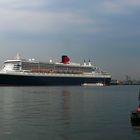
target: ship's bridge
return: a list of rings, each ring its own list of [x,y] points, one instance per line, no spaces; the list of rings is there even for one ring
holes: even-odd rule
[[[10,71],[8,72],[13,71],[20,71],[21,69],[21,60],[9,60],[5,61],[3,66],[1,70],[3,72],[7,72]]]

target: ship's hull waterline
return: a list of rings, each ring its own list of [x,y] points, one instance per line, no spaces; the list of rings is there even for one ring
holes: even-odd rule
[[[53,86],[70,85],[81,85],[85,83],[103,83],[105,85],[110,85],[110,82],[111,78],[109,77],[93,77],[83,76],[85,77],[80,76],[76,76],[62,75],[64,76],[56,75],[41,75],[23,74],[7,74],[1,73],[0,76],[0,86],[48,86],[46,85],[51,86],[49,85]]]

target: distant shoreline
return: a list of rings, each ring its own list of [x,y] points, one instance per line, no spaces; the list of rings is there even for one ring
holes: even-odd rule
[[[140,85],[140,81],[131,80],[127,81],[113,80],[112,79],[110,85]]]

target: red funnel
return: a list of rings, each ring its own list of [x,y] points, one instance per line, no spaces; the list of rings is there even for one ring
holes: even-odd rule
[[[68,56],[64,55],[62,57],[62,63],[67,64],[68,64],[70,60]]]

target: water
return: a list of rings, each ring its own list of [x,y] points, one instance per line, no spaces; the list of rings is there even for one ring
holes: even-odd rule
[[[125,140],[123,139],[132,140],[140,140],[140,127],[135,127],[131,125],[130,120],[130,111],[137,107],[138,103],[137,99],[140,86],[120,86],[98,87],[64,87],[0,87],[0,139],[3,140],[119,140]]]

